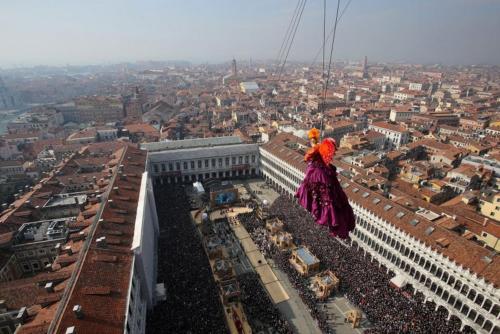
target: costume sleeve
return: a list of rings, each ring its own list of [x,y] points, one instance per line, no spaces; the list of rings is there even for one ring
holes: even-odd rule
[[[306,153],[304,157],[304,161],[309,162],[307,161],[311,161],[315,159],[319,153],[319,146],[321,145],[317,145],[309,149]]]

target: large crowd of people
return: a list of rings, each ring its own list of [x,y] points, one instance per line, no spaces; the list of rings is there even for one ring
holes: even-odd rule
[[[275,265],[279,267],[282,271],[286,273],[292,286],[296,289],[303,302],[308,308],[313,318],[316,319],[318,326],[324,333],[333,333],[333,329],[328,325],[328,315],[324,306],[324,303],[317,300],[313,293],[308,287],[309,282],[290,266],[289,259],[292,253],[289,251],[279,251],[268,238],[268,234],[264,226],[264,222],[257,217],[254,212],[238,215],[239,220],[250,234],[252,239],[265,257],[273,259]]]
[[[441,308],[436,311],[435,304],[424,301],[423,294],[397,289],[388,284],[393,275],[357,247],[350,247],[329,236],[328,232],[316,224],[308,213],[285,196],[280,196],[268,210],[273,216],[277,216],[284,222],[286,230],[292,234],[297,245],[306,245],[321,262],[321,269],[330,269],[340,278],[339,292],[363,311],[372,325],[365,333],[459,333],[460,321],[453,317],[448,321],[446,311]],[[158,281],[165,284],[167,299],[158,305],[148,316],[147,333],[227,333],[222,306],[208,260],[196,229],[190,220],[188,202],[182,189],[155,187],[160,230],[158,257]],[[238,217],[262,252],[287,274],[291,282],[324,333],[333,333],[324,304],[317,300],[308,286],[308,281],[297,273],[289,264],[290,251],[278,251],[268,239],[263,221],[252,212],[238,215]],[[255,332],[292,333],[291,327],[272,303],[255,273],[247,273],[238,276],[241,292],[241,300],[248,320]]]
[[[288,323],[276,307],[272,303],[268,295],[261,284],[261,283],[257,274],[253,272],[249,272],[238,276],[238,281],[240,285],[241,293],[241,301],[244,307],[245,312],[253,332],[258,333],[292,334],[293,331]]]
[[[327,231],[314,223],[313,219],[308,213],[285,196],[281,196],[274,202],[269,211],[283,220],[285,227],[294,237],[298,245],[306,245],[321,262],[322,269],[330,269],[340,278],[340,293],[345,295],[352,303],[362,309],[372,324],[372,328],[365,332],[372,333],[460,333],[460,321],[453,317],[447,322],[446,317],[446,312],[441,309],[435,311],[435,305],[431,303],[424,303],[423,296],[419,293],[412,295],[393,288],[389,283],[392,276],[387,270],[355,247],[347,247],[334,238],[328,235]],[[275,252],[270,254],[276,260],[278,265],[286,270],[292,282],[299,291],[305,303],[310,307],[312,315],[316,317],[321,328],[325,330],[325,322],[324,315],[321,311],[321,306],[314,302],[307,286],[299,276],[295,274],[288,264],[288,253]],[[254,216],[248,215],[241,220],[253,233],[264,225]],[[264,251],[270,247],[265,244],[260,247]]]
[[[199,236],[194,225],[190,222],[189,204],[182,188],[155,186],[155,193],[160,229],[160,237],[158,249],[158,282],[164,282],[166,290],[166,301],[158,304],[148,316],[147,327],[147,333],[227,333],[223,310],[218,292],[218,288],[213,277],[208,259],[205,253]]]
[[[246,317],[253,331],[257,333],[266,333],[289,334],[293,333],[288,323],[279,311],[273,304],[260,281],[259,277],[254,271],[246,272],[237,272],[236,280],[238,281],[241,291],[240,300],[244,308]],[[226,247],[231,247],[232,242],[238,242],[229,226],[227,218],[223,219],[215,220],[212,226],[212,233],[217,236],[224,243]],[[233,263],[240,263],[240,254],[232,257]],[[219,214],[223,214],[233,211],[233,209],[222,209]]]

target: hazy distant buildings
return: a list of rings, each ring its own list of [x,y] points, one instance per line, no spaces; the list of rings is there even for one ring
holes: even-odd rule
[[[118,122],[124,120],[125,114],[123,104],[120,98],[116,97],[93,96],[91,97],[85,97],[77,98],[72,102],[56,106],[61,111],[65,122],[86,123],[101,123]]]
[[[257,83],[252,81],[248,82],[244,82],[240,83],[240,86],[241,92],[248,94],[256,93],[259,89],[259,87]]]
[[[0,110],[3,109],[13,109],[17,107],[18,103],[18,102],[14,96],[9,91],[5,85],[1,77],[0,78]]]

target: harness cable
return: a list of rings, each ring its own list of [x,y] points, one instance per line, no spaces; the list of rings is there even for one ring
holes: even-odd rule
[[[299,25],[307,0],[303,0],[299,15],[294,28],[293,33],[291,36],[292,37],[288,46],[288,48],[278,76],[278,81],[280,80],[289,54]]]
[[[333,30],[333,34],[330,51],[328,68],[326,81],[325,81],[322,101],[320,113],[321,113],[320,136],[320,140],[322,139],[323,135],[323,133],[324,108],[326,101],[326,96],[331,74],[331,68],[333,55],[333,51],[337,28],[339,17],[340,0],[338,0],[337,5],[335,21]]]
[[[302,0],[298,0],[295,9],[291,18],[284,37],[280,48],[278,53],[277,60],[278,69],[282,59],[282,54],[284,50],[285,45],[286,45],[285,41],[289,40],[289,35],[294,22],[298,12],[300,4]]]
[[[338,20],[340,21],[348,8],[352,1],[353,0],[349,0],[347,4],[344,7],[339,16]],[[323,48],[324,47],[320,47],[320,48],[317,52],[310,66],[311,67],[315,64]],[[332,36],[333,32],[333,27],[326,39],[326,41],[329,41]]]
[[[323,35],[322,54],[322,72],[321,76],[323,80],[324,77],[325,65],[325,45],[326,39],[325,41],[326,29],[326,0],[324,0],[323,3]]]

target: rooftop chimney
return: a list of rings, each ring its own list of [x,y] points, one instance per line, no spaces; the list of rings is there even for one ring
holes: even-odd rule
[[[73,252],[71,246],[67,245],[69,246],[66,246],[62,249],[67,252],[68,255],[73,255]]]
[[[5,300],[3,299],[1,300],[0,301],[0,312],[2,312],[2,313],[7,311],[6,304]]]
[[[51,293],[55,292],[54,291],[53,282],[49,282],[45,284],[45,288],[46,292]]]
[[[97,238],[96,241],[98,247],[105,248],[107,247],[106,238],[104,235],[103,237]]]
[[[78,318],[76,319],[82,319],[84,316],[83,312],[82,307],[81,305],[74,305],[72,311],[73,309],[73,313],[74,311],[76,317]]]
[[[27,316],[27,311],[26,307],[22,307],[19,311],[16,317],[17,321],[18,319],[22,324]]]
[[[76,330],[75,326],[70,326],[72,327],[68,327],[66,330],[65,334],[75,334],[77,333]]]

